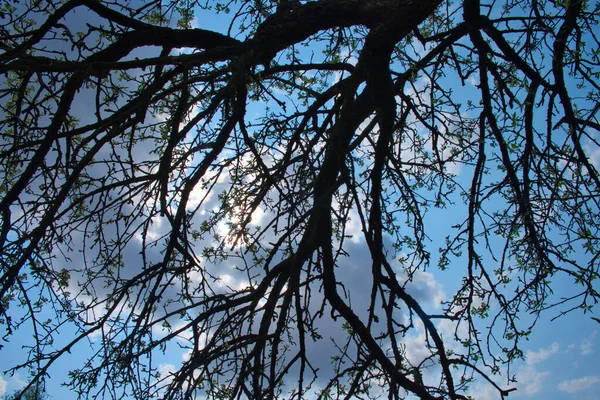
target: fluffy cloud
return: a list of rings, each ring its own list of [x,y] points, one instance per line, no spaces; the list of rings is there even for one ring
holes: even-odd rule
[[[592,144],[593,143],[589,142],[584,144],[584,148],[587,153],[590,160],[593,165],[598,169],[600,166],[600,149]]]
[[[515,372],[518,382],[509,384],[499,376],[491,377],[500,388],[507,389],[516,389],[516,391],[511,393],[511,397],[533,397],[546,387],[546,378],[550,375],[550,371],[538,371],[534,365],[529,364],[525,364],[517,368]],[[495,400],[499,398],[499,393],[493,386],[482,380],[475,383],[468,395],[477,400]]]
[[[541,391],[544,387],[545,378],[550,375],[550,371],[538,371],[533,365],[528,365],[517,370],[516,375],[518,379],[517,388],[517,394],[524,396],[532,396]]]
[[[559,351],[560,347],[558,343],[554,342],[552,345],[546,348],[542,348],[536,351],[527,350],[526,355],[527,364],[532,365],[539,363],[548,359],[551,355],[555,354]]]
[[[0,378],[0,396],[5,394],[6,393],[6,389],[7,383],[1,375]]]
[[[594,353],[594,346],[595,338],[598,334],[596,330],[592,334],[587,337],[583,339],[581,345],[580,344],[581,355],[585,356],[590,355]]]
[[[12,377],[11,381],[13,382],[18,389],[23,388],[27,383],[26,381],[22,379],[19,373],[15,373]]]
[[[444,291],[443,285],[438,282],[432,273],[422,271],[418,271],[413,274],[412,279],[407,285],[406,288],[407,292],[421,303],[438,309],[446,298],[446,295]],[[402,277],[400,280],[404,280]]]
[[[173,380],[172,374],[177,371],[177,369],[174,364],[167,363],[163,363],[165,364],[161,364],[158,366],[158,370],[161,379],[164,379],[164,383],[169,383]]]
[[[0,377],[0,396],[6,395],[8,387],[9,383],[10,383],[11,388],[14,390],[23,388],[26,384],[26,382],[22,379],[18,373],[16,373],[11,377],[10,377],[8,382],[1,374]]]
[[[600,383],[600,376],[586,376],[581,378],[569,380],[561,381],[558,385],[558,389],[563,392],[574,393],[587,389],[599,383]]]
[[[491,385],[486,382],[481,383],[477,383],[469,393],[469,396],[474,399],[481,400],[497,400],[499,395],[498,391]]]
[[[413,335],[403,338],[402,342],[406,347],[406,355],[408,359],[412,365],[419,365],[426,358],[431,356],[432,352],[426,346],[426,335],[422,323],[418,322],[417,323],[419,335]]]
[[[550,371],[538,371],[536,365],[546,360],[560,351],[560,347],[559,343],[555,342],[545,348],[541,348],[535,351],[531,350],[527,350],[526,355],[526,364],[519,368],[516,372],[516,376],[518,380],[516,387],[517,389],[516,395],[529,397],[535,395],[543,389],[546,378],[550,375]]]

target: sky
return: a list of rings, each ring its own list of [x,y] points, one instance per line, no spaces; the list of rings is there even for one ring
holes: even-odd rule
[[[509,384],[499,377],[497,383],[504,388],[518,388],[509,398],[540,400],[545,399],[574,399],[591,400],[600,399],[600,365],[597,360],[600,343],[599,324],[575,312],[551,321],[551,312],[541,318],[529,339],[523,346],[525,359],[514,364],[511,371],[519,379],[518,383]],[[447,291],[443,282],[447,279],[438,271],[418,273],[409,288],[409,293],[431,309],[439,308],[441,301],[447,300]],[[72,349],[71,354],[59,361],[50,371],[50,377],[47,382],[47,392],[55,399],[77,399],[74,394],[58,384],[65,378],[68,371],[89,350],[85,343]],[[369,293],[359,288],[364,285],[360,271],[366,265],[360,254],[366,254],[364,243],[360,242],[350,247],[350,258],[341,265],[349,270],[343,282],[351,293]],[[160,371],[167,375],[189,356],[187,352],[172,342],[165,355],[157,354],[156,360]],[[24,358],[25,352],[20,348],[23,335],[19,336],[4,344],[0,361],[0,371],[9,366],[8,361]],[[0,374],[0,394],[8,394],[22,387],[27,382],[27,374],[25,372],[12,375]],[[409,347],[408,356],[415,361],[424,356],[421,345],[423,339],[422,332],[418,335],[409,336],[404,343]],[[488,400],[499,398],[490,385],[477,381],[470,393],[475,399]],[[314,353],[324,357],[332,354],[331,343],[325,341],[309,350]],[[442,334],[451,335],[452,326],[437,326]],[[368,299],[358,296],[353,297],[354,304],[360,304]],[[326,376],[327,364],[324,360],[323,372]],[[234,285],[234,279],[226,280],[227,284]],[[327,331],[334,332],[335,326]]]
[[[525,352],[523,360],[515,361],[510,373],[518,378],[518,383],[507,383],[505,377],[498,377],[497,383],[504,388],[517,388],[508,398],[531,399],[569,399],[600,400],[600,366],[598,354],[600,347],[600,324],[578,311],[556,318],[560,310],[551,310],[540,318],[528,341],[522,346]],[[444,272],[434,268],[416,273],[407,290],[430,310],[441,310],[443,301],[448,301],[462,273],[450,267]],[[348,244],[349,256],[339,265],[349,272],[342,274],[343,282],[353,295],[352,302],[358,305],[368,302],[368,283],[363,279],[361,271],[370,259],[365,243],[360,237],[360,226],[351,222],[349,226],[349,234],[356,236]],[[24,359],[25,352],[22,346],[31,344],[26,328],[20,335],[4,343],[0,355],[0,396],[8,394],[23,387],[28,380],[26,371],[10,375],[3,372],[16,360]],[[83,341],[50,369],[50,376],[47,382],[47,391],[52,398],[69,400],[77,397],[59,384],[66,378],[69,370],[83,357],[90,354],[90,343]],[[164,375],[177,368],[189,356],[189,352],[178,345],[186,342],[182,339],[170,344],[165,354],[158,354],[155,359]],[[446,233],[462,216],[444,211],[430,213],[428,223],[437,227],[431,234],[431,247],[443,240]],[[223,289],[244,286],[244,282],[236,273],[233,264],[225,262],[213,267],[222,280],[215,285]],[[415,362],[427,355],[422,352],[423,334],[422,329],[405,339],[409,358]],[[500,398],[491,386],[479,380],[473,385],[470,393],[475,399],[488,400]],[[326,366],[332,351],[332,343],[324,341],[309,350],[324,366],[322,380],[327,374]],[[215,19],[199,17],[194,23],[199,27],[224,31],[225,27]],[[557,296],[568,290],[571,282],[559,281],[553,282]],[[158,219],[150,233],[158,237],[165,231],[166,225]],[[324,327],[334,338],[340,327],[328,321],[323,321]],[[437,327],[443,335],[451,336],[454,327],[441,322]],[[218,205],[216,195],[206,201],[204,208],[209,211]],[[224,175],[214,193],[228,185],[228,177]],[[64,327],[64,338],[70,337],[74,332],[72,328]],[[257,212],[254,223],[258,224],[265,215]],[[128,253],[132,260],[138,255],[133,247]],[[261,108],[253,108],[248,112],[260,114]],[[398,274],[402,275],[402,267],[397,263]],[[458,166],[455,172],[459,176],[463,171]],[[195,196],[199,199],[204,194],[196,191]],[[481,323],[484,328],[489,322],[484,319]],[[592,154],[600,155],[600,150],[595,150]],[[90,340],[92,345],[96,338],[92,336]],[[528,316],[524,315],[523,320],[527,321]],[[469,82],[474,86],[478,82]]]

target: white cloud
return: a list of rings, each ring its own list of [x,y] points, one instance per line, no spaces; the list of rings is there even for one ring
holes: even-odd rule
[[[0,377],[0,395],[4,395],[6,392],[7,383],[5,379],[1,376]]]
[[[12,378],[12,380],[14,383],[19,389],[24,387],[27,383],[26,381],[21,378],[19,373],[15,373]]]
[[[22,379],[18,373],[15,373],[10,379],[10,386],[14,389],[20,389],[24,387],[25,386],[27,382],[26,382]],[[4,396],[7,392],[8,386],[9,386],[9,382],[1,375],[0,376],[0,396]]]
[[[592,164],[596,169],[600,169],[600,148],[595,146],[594,146],[592,142],[589,142],[584,144],[584,150],[587,152],[588,158]]]
[[[173,374],[177,371],[176,367],[172,364],[168,363],[163,363],[165,364],[160,364],[158,367],[158,371],[160,375],[160,379],[165,381],[162,382],[164,383],[169,383],[171,382],[173,378]]]
[[[237,277],[225,273],[218,276],[214,284],[214,287],[220,289],[224,292],[229,292],[232,290],[237,291],[241,291],[250,287],[250,283],[247,278],[241,275],[241,274]]]
[[[546,360],[552,355],[558,353],[560,347],[558,343],[554,342],[552,345],[546,348],[542,348],[536,351],[527,350],[526,355],[526,360],[527,364],[531,365],[539,363]]]
[[[198,18],[199,17],[195,15],[190,22],[190,28],[193,29],[198,29],[202,26]]]
[[[527,396],[532,396],[536,394],[541,391],[544,386],[544,381],[546,377],[550,375],[550,371],[545,371],[539,372],[535,367],[531,365],[526,366],[521,368],[516,372],[516,376],[518,380],[517,387],[517,394]]]
[[[594,353],[595,341],[595,339],[598,333],[599,332],[595,331],[594,332],[582,340],[581,345],[580,344],[581,355],[585,356],[590,355]]]
[[[431,273],[423,271],[416,271],[412,276],[412,280],[406,285],[406,289],[409,294],[422,303],[432,306],[437,309],[441,307],[442,302],[447,298],[442,284],[437,281],[435,276]]]
[[[360,220],[360,216],[355,206],[353,206],[350,210],[347,218],[345,222],[345,235],[349,237],[353,244],[359,244],[363,240],[363,236],[362,225]],[[341,207],[337,199],[334,199],[333,208],[339,211]],[[365,198],[359,193],[359,197],[361,197],[361,201]]]
[[[176,369],[174,365],[169,363],[163,363],[158,366],[158,370],[159,374],[163,377],[171,374],[176,371]]]
[[[467,80],[472,86],[478,88],[480,83],[479,81],[479,77],[478,77],[474,75],[470,75],[468,79]]]
[[[468,393],[471,398],[479,400],[497,400],[499,396],[499,393],[497,389],[487,382],[482,382],[484,383],[479,383],[474,386]]]
[[[558,385],[558,389],[563,392],[574,393],[587,389],[596,384],[600,383],[600,376],[586,376],[581,378],[569,380],[561,381]]]
[[[157,216],[150,219],[150,224],[146,233],[145,231],[146,237],[146,241],[153,241],[157,240],[166,233],[165,228],[167,228],[167,224],[164,224],[165,218]],[[135,237],[141,244],[143,241],[142,233],[138,232]]]
[[[515,375],[518,382],[507,385],[506,381],[502,382],[500,376],[492,377],[497,385],[501,388],[506,389],[516,389],[516,391],[510,393],[510,397],[530,397],[534,396],[547,386],[545,382],[546,378],[550,375],[550,371],[538,371],[534,365],[523,365],[516,370]],[[495,400],[500,398],[498,391],[491,385],[484,381],[478,381],[468,393],[473,399],[482,400]]]
[[[427,348],[426,343],[426,337],[424,329],[421,328],[418,335],[407,336],[401,340],[406,349],[406,356],[412,365],[418,365],[426,358],[431,356],[432,352]],[[422,327],[422,325],[420,322],[416,324]]]

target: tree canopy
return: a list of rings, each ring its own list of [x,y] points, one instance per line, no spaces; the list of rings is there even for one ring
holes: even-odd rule
[[[27,389],[22,392],[21,391],[17,391],[5,397],[5,400],[48,400],[49,396],[46,392],[42,384],[38,383],[34,383],[30,385],[29,384]]]
[[[493,386],[502,399],[512,391],[510,363],[523,356],[522,345],[542,313],[592,312],[598,300],[599,241],[600,77],[599,2],[584,0],[213,0],[13,0],[0,3],[0,320],[5,341],[27,332],[35,338],[22,360],[14,360],[13,370],[30,369],[37,382],[74,349],[86,349],[65,382],[81,398],[314,398],[467,399],[474,379]],[[436,273],[448,275],[447,296],[442,303],[419,295],[410,284]],[[184,361],[165,372],[158,367],[160,354],[185,351]],[[420,360],[407,355],[419,345]]]

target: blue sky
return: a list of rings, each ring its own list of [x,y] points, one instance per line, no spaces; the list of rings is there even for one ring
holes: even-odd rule
[[[517,388],[516,392],[511,393],[510,398],[535,399],[582,399],[589,400],[600,399],[600,365],[597,361],[600,336],[599,324],[577,311],[553,320],[559,311],[550,310],[540,318],[528,341],[522,345],[526,359],[515,361],[510,372],[520,380],[516,383],[508,383],[505,376],[497,377],[497,383],[504,388]],[[432,267],[428,272],[417,273],[407,290],[429,310],[440,310],[441,302],[446,301],[453,290],[460,272],[450,267],[443,272]],[[348,247],[349,257],[339,265],[349,272],[340,276],[344,284],[353,295],[352,300],[357,307],[368,302],[368,283],[361,272],[368,263],[368,253],[362,240],[356,239]],[[84,340],[50,369],[50,376],[47,383],[48,393],[56,399],[77,399],[74,394],[59,384],[67,378],[67,372],[83,358],[90,355],[90,346],[95,344],[99,336],[92,336],[90,342]],[[156,353],[154,361],[165,375],[179,367],[188,355],[188,351],[181,348],[186,342],[184,333],[181,339],[169,344],[165,354]],[[2,348],[2,357],[0,361],[0,371],[8,368],[14,360],[22,359],[25,355],[22,345],[32,345],[26,329]],[[403,340],[409,358],[416,363],[428,354],[422,350],[423,332],[421,328]],[[24,371],[13,376],[0,375],[0,393],[11,393],[24,385],[28,376]],[[323,379],[327,374],[328,357],[332,355],[332,343],[325,340],[309,351],[321,358]],[[472,387],[471,394],[475,399],[488,400],[499,398],[490,385],[478,380]],[[454,218],[445,218],[433,212],[431,216],[439,230],[431,237],[432,245],[443,238],[444,228],[454,223]],[[227,284],[232,287],[243,284],[243,280],[235,275],[235,271],[224,264],[220,266],[223,290]],[[437,325],[443,337],[451,337],[454,327],[445,321]],[[565,289],[570,288],[570,283],[557,281],[555,287],[557,296]],[[74,331],[67,327],[58,338],[68,340],[73,337]],[[351,224],[350,234],[355,234],[357,239],[360,232],[358,226]],[[335,339],[336,326],[331,326],[325,330]],[[155,231],[157,235],[165,227],[158,223]],[[484,319],[481,326],[485,327],[489,322]],[[527,322],[528,316],[522,315],[523,320]],[[456,350],[460,352],[460,345],[456,344]],[[398,264],[398,274],[402,273]],[[155,334],[160,335],[158,328]]]
[[[517,377],[519,383],[507,383],[505,376],[497,378],[497,382],[502,388],[516,387],[517,391],[511,393],[510,398],[537,399],[580,399],[589,400],[600,399],[600,365],[597,361],[600,342],[600,324],[578,310],[553,320],[562,309],[557,307],[542,315],[528,341],[522,345],[526,359],[515,361],[511,367],[511,374]],[[456,288],[464,271],[460,265],[461,258],[453,260],[458,267],[451,265],[444,271],[433,268],[416,273],[408,287],[410,293],[432,311],[439,310]],[[364,280],[361,271],[369,262],[365,243],[360,237],[360,227],[351,221],[348,233],[356,236],[349,246],[350,257],[340,263],[340,267],[350,271],[341,278],[353,294],[353,303],[359,309],[368,296],[368,281]],[[93,335],[89,340],[83,340],[51,368],[47,386],[48,393],[55,399],[76,399],[75,395],[60,385],[67,377],[68,371],[82,359],[91,355],[90,348],[97,344]],[[464,218],[464,209],[451,207],[445,210],[435,210],[429,214],[426,224],[431,227],[429,247],[435,260],[437,248],[453,225]],[[188,350],[180,348],[186,343],[185,331],[180,338],[169,344],[165,354],[157,353],[154,361],[164,376],[181,365],[188,355]],[[14,360],[21,360],[26,356],[22,346],[31,345],[31,330],[26,327],[8,343],[4,342],[0,362],[0,372],[14,365]],[[225,263],[213,266],[222,280],[214,285],[224,291],[228,287],[240,287],[247,283],[235,271],[232,263]],[[0,395],[11,393],[24,385],[27,380],[27,371],[12,375],[0,374]],[[423,344],[422,328],[404,339],[408,355],[414,362],[428,354],[422,352]],[[485,400],[498,398],[492,387],[480,379],[473,385],[470,393],[474,398]],[[327,376],[327,363],[332,350],[331,342],[325,341],[310,350],[323,364],[323,376]],[[218,19],[200,15],[195,22],[198,27],[224,32],[227,26]],[[572,282],[558,279],[553,284],[555,291],[553,298],[558,301],[572,290]],[[453,165],[458,181],[464,179],[467,183],[470,178],[468,167]],[[340,327],[323,320],[323,326],[334,338],[341,334]],[[69,340],[76,331],[66,326],[60,333],[56,346],[60,345],[60,340]],[[150,232],[158,237],[165,232],[166,224],[158,219]],[[439,323],[438,328],[444,337],[450,337],[455,327],[448,323]],[[465,100],[469,98],[477,82],[471,80],[470,85],[461,89]],[[211,196],[202,207],[208,212],[217,205],[216,196]],[[248,110],[248,116],[260,115],[262,108],[254,103]],[[229,177],[224,176],[215,192],[227,186]],[[132,260],[139,250],[134,247],[127,251]],[[489,319],[483,319],[479,326],[484,329],[489,325]],[[258,213],[254,224],[269,216]],[[71,263],[82,261],[73,252]],[[523,314],[523,323],[527,324],[531,317]],[[402,268],[397,264],[398,275],[402,275]],[[52,312],[48,310],[47,316],[52,319]],[[456,344],[456,352],[460,351],[460,345]],[[596,148],[591,154],[600,154]],[[194,193],[199,199],[202,193]],[[416,81],[416,86],[425,83]],[[158,331],[154,333],[158,336],[162,333]],[[582,251],[582,260],[586,258]],[[76,287],[74,279],[71,284]]]
[[[541,318],[529,339],[523,346],[525,353],[525,360],[515,362],[510,372],[518,377],[520,382],[508,384],[504,378],[498,378],[497,382],[502,388],[515,387],[517,391],[511,393],[510,398],[534,399],[580,399],[589,400],[600,399],[600,365],[597,360],[600,343],[599,324],[587,317],[575,312],[551,321],[554,315],[551,311]],[[67,389],[60,386],[60,382],[65,379],[68,372],[89,350],[88,344],[84,340],[80,345],[75,347],[70,354],[58,361],[54,367],[50,369],[50,377],[47,382],[48,393],[56,399],[77,399],[75,395]],[[444,273],[434,272],[419,274],[410,287],[410,293],[431,309],[439,305],[439,301],[446,299],[445,281]],[[186,357],[187,351],[181,349],[176,343],[171,343],[164,355],[157,353],[155,360],[165,375],[177,367]],[[6,369],[16,359],[22,359],[26,353],[19,347],[29,341],[24,340],[27,336],[24,332],[3,347],[0,369]],[[27,380],[26,371],[12,376],[0,374],[0,393],[11,393],[24,385]],[[349,275],[345,284],[351,289],[360,286],[360,257],[352,257],[343,267],[356,272]],[[473,385],[471,393],[476,399],[486,400],[499,398],[491,386],[480,381]],[[407,354],[417,360],[420,356],[420,344],[422,337],[415,335],[406,339],[406,345],[414,348]],[[330,353],[331,347],[325,342],[312,351]],[[451,326],[439,329],[444,334],[451,335]],[[65,337],[71,337],[69,329],[64,329]],[[355,245],[355,251],[360,251],[362,243]],[[355,298],[355,304],[360,304],[360,298]]]

